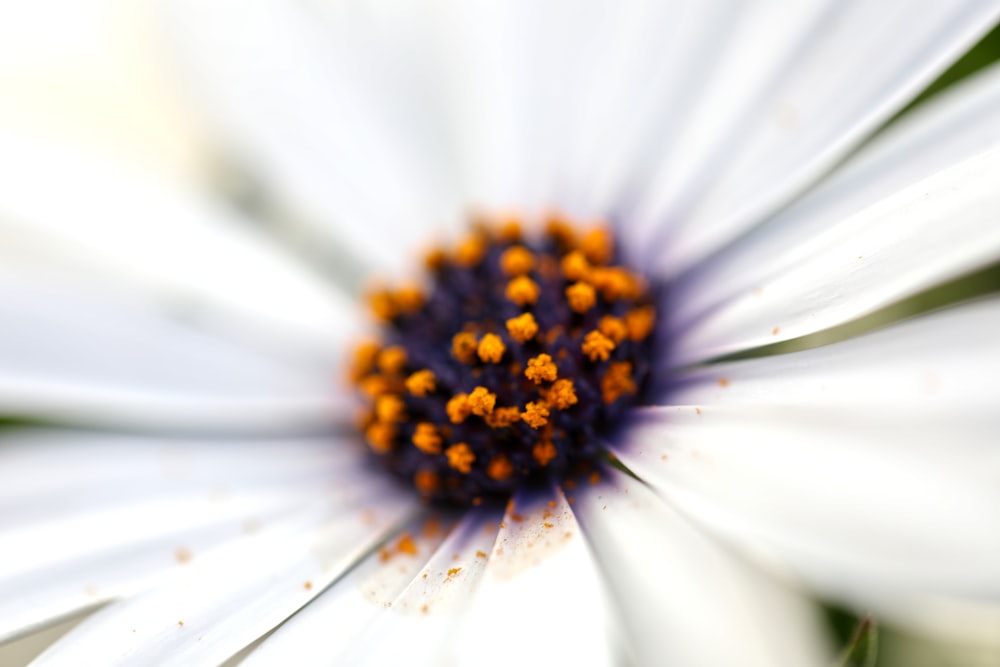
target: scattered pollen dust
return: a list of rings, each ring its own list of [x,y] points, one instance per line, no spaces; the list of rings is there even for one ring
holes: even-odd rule
[[[453,568],[450,568],[447,572],[447,577],[451,577],[459,573],[462,569],[461,567],[457,567]]]
[[[183,620],[179,620],[178,622],[178,626],[181,627],[185,626],[184,625],[184,621]]]
[[[308,580],[304,582],[303,586],[306,591],[311,590],[313,586],[312,582]]]
[[[778,335],[778,334],[780,331],[780,327],[775,326],[772,330],[772,335]]]
[[[185,564],[190,562],[193,557],[192,552],[188,549],[184,547],[178,547],[175,551],[174,555],[177,562],[181,564]]]
[[[483,559],[487,558],[487,554],[484,552],[480,550],[479,549],[476,553],[477,558],[483,558]]]
[[[719,386],[724,388],[729,386],[730,382],[727,378],[720,378],[718,381]]]
[[[701,415],[702,413],[700,407],[696,407],[695,410],[696,414]]]

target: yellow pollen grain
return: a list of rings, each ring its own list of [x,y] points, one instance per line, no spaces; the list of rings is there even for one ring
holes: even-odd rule
[[[392,346],[382,350],[379,354],[377,362],[378,366],[384,373],[395,374],[402,371],[407,361],[407,354],[405,349],[400,346]]]
[[[396,549],[399,553],[403,553],[409,555],[414,556],[418,554],[418,548],[412,536],[408,533],[402,534],[397,542]]]
[[[594,363],[598,360],[605,361],[610,357],[610,353],[614,350],[616,346],[613,340],[612,340],[599,331],[595,330],[588,333],[585,337],[581,347],[584,354]]]
[[[624,322],[619,318],[609,315],[602,317],[598,324],[598,330],[605,336],[617,344],[623,341],[628,334],[628,330]]]
[[[492,413],[484,417],[486,424],[492,428],[505,428],[510,426],[514,423],[520,421],[520,410],[515,406],[509,407],[499,407],[494,409]]]
[[[501,338],[495,334],[489,333],[483,336],[478,345],[477,350],[478,357],[485,363],[500,363],[506,348]]]
[[[475,360],[478,346],[475,335],[469,332],[459,332],[452,337],[452,354],[454,358],[463,363],[471,363]]]
[[[530,340],[536,336],[538,332],[538,325],[532,313],[524,313],[516,317],[506,320],[506,327],[508,332],[513,339],[520,343],[524,343]]]
[[[472,267],[479,263],[486,251],[486,241],[480,234],[473,234],[460,243],[455,253],[455,261],[459,266],[466,267]]]
[[[396,428],[393,424],[381,422],[375,422],[368,427],[365,431],[365,437],[372,449],[377,453],[383,454],[388,452],[392,449],[393,441],[396,435]]]
[[[557,368],[550,355],[544,353],[528,360],[528,366],[524,373],[527,378],[536,384],[540,384],[544,381],[550,382],[556,379],[557,375]]]
[[[571,309],[578,313],[585,313],[595,305],[596,301],[596,292],[592,286],[584,282],[578,282],[565,289],[565,294]]]
[[[493,411],[496,403],[496,395],[484,387],[478,385],[468,396],[468,403],[473,414],[480,416],[490,415]]]
[[[548,440],[544,440],[536,443],[533,447],[532,452],[532,456],[540,466],[545,466],[553,459],[557,456],[557,450],[554,444]]]
[[[476,460],[475,455],[466,443],[459,443],[448,447],[445,451],[449,466],[464,474],[468,474],[471,470],[472,463]]]
[[[547,424],[550,412],[547,406],[541,402],[530,402],[525,406],[525,410],[521,414],[522,420],[534,429],[538,429]]]
[[[625,314],[625,324],[628,330],[628,335],[629,339],[635,342],[641,341],[648,337],[651,333],[655,324],[656,315],[655,310],[652,306],[645,306],[630,311]]]
[[[513,246],[504,251],[500,258],[500,268],[505,275],[512,277],[523,275],[532,271],[535,265],[535,257],[528,249],[522,246]]]
[[[590,264],[581,251],[574,250],[563,257],[560,263],[560,267],[564,276],[569,280],[576,281],[586,280],[591,270]]]
[[[602,227],[598,227],[585,234],[581,240],[579,246],[582,253],[591,263],[599,265],[607,264],[612,258],[614,254],[614,243],[613,238],[607,229]]]
[[[417,424],[412,439],[413,444],[421,451],[427,454],[439,454],[441,451],[441,438],[433,424],[423,422]]]
[[[405,403],[397,396],[390,394],[386,394],[378,397],[375,403],[375,413],[379,421],[386,422],[402,422],[405,418]]]
[[[507,285],[505,293],[507,299],[516,304],[522,306],[534,304],[537,300],[540,293],[540,288],[534,281],[526,276],[518,276],[510,281]]]
[[[430,495],[437,491],[440,486],[440,480],[438,475],[432,471],[417,471],[414,476],[414,486],[419,492],[425,496]]]
[[[513,472],[513,466],[505,456],[501,455],[489,461],[486,472],[488,477],[497,481],[503,481],[510,477]]]
[[[632,364],[628,362],[615,362],[610,364],[607,371],[601,381],[602,399],[607,404],[611,404],[623,394],[636,394],[637,388],[632,376]]]
[[[472,413],[472,408],[469,402],[469,395],[464,393],[459,393],[452,397],[446,404],[446,412],[451,422],[455,424],[463,423],[468,416]]]
[[[578,400],[572,380],[563,378],[556,381],[549,390],[546,396],[546,400],[549,406],[558,409],[563,410],[577,403]]]
[[[410,394],[419,397],[424,397],[436,388],[436,378],[433,372],[428,369],[424,369],[415,372],[406,379],[405,385]]]

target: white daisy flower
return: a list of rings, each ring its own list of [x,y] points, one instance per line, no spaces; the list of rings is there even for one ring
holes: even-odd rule
[[[165,6],[170,33],[221,136],[302,225],[291,231],[332,264],[333,285],[226,204],[22,136],[0,132],[0,369],[0,413],[24,420],[3,429],[0,472],[0,639],[15,638],[61,618],[98,609],[39,656],[36,665],[263,664],[526,664],[829,665],[835,655],[813,595],[921,632],[976,634],[997,627],[1000,578],[998,395],[1000,304],[995,298],[960,305],[855,338],[793,353],[764,356],[760,348],[835,328],[1000,260],[1000,69],[993,68],[865,141],[998,19],[999,3],[640,3],[570,2],[292,3],[194,0]],[[431,261],[438,280],[381,295],[382,342],[352,360],[353,343],[373,331],[349,287],[357,266],[395,278],[417,265],[407,257],[456,234],[469,241]],[[468,232],[468,208],[522,215],[524,232]],[[539,229],[551,210],[611,225],[589,239]],[[360,359],[353,380],[372,397],[358,430],[356,393],[340,381]]]

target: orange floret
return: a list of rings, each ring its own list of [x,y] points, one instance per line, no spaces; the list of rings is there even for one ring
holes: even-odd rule
[[[464,474],[468,474],[471,470],[471,466],[476,458],[472,451],[466,443],[459,443],[446,448],[445,453],[448,459],[449,466]]]
[[[390,321],[398,315],[398,309],[392,294],[388,290],[380,289],[371,292],[365,297],[369,308],[373,314],[378,320],[386,322]]]
[[[417,471],[414,476],[414,486],[420,493],[426,496],[433,494],[440,486],[440,480],[438,475],[432,471]]]
[[[502,481],[510,477],[513,472],[513,466],[505,456],[501,455],[491,460],[486,471],[490,478],[498,481]]]
[[[408,313],[413,313],[420,309],[424,303],[424,295],[421,289],[416,285],[407,285],[400,288],[395,292],[394,299],[397,307],[401,312]]]
[[[514,246],[504,251],[500,258],[500,267],[504,274],[510,277],[520,276],[529,273],[535,267],[535,257],[528,249],[522,246]]]
[[[624,322],[619,318],[609,315],[602,317],[598,324],[598,330],[608,338],[617,344],[624,340],[628,333],[628,330]]]
[[[505,293],[507,299],[518,305],[522,306],[534,304],[537,300],[540,293],[540,288],[535,282],[526,276],[518,276],[510,281],[507,285]]]
[[[583,352],[593,363],[598,360],[605,361],[609,359],[611,353],[616,347],[614,341],[607,337],[599,331],[595,330],[587,334],[581,346]]]
[[[472,413],[472,408],[469,402],[469,395],[464,393],[459,393],[450,399],[446,405],[446,411],[451,422],[457,424],[464,422],[467,417]]]
[[[596,292],[592,286],[584,282],[577,282],[565,289],[565,294],[571,309],[578,313],[585,313],[595,305],[596,301]]]
[[[515,406],[510,407],[499,407],[494,409],[492,413],[483,417],[486,424],[492,428],[504,428],[508,427],[514,423],[520,421],[520,410]]]
[[[377,341],[365,341],[355,347],[351,368],[351,380],[358,383],[365,376],[373,370],[381,347]]]
[[[538,429],[547,424],[550,412],[547,406],[541,402],[530,402],[525,406],[525,410],[521,414],[522,420],[534,429]]]
[[[381,422],[375,422],[369,426],[365,431],[365,437],[372,449],[376,452],[382,454],[389,452],[392,448],[393,441],[396,435],[396,428],[393,424]]]
[[[490,415],[494,409],[496,401],[496,395],[484,387],[478,386],[468,395],[468,402],[473,414],[480,416]]]
[[[378,397],[375,403],[375,412],[378,419],[383,422],[400,422],[404,420],[406,416],[405,411],[405,403],[397,396],[390,394],[386,394]]]
[[[506,349],[502,339],[498,336],[491,333],[486,333],[479,342],[477,349],[478,357],[485,363],[499,363],[501,360]]]
[[[415,372],[408,377],[405,382],[405,386],[410,393],[415,396],[422,397],[433,391],[436,387],[436,378],[433,372],[428,369],[424,369]]]
[[[437,430],[433,424],[423,422],[417,424],[412,439],[413,444],[421,451],[427,454],[439,454],[441,451],[441,437],[438,435]]]
[[[614,254],[614,241],[612,236],[608,230],[602,227],[598,227],[585,234],[580,243],[580,249],[584,255],[591,263],[600,265],[608,263],[612,258]]]
[[[572,380],[563,378],[556,381],[551,387],[546,395],[546,400],[549,406],[558,409],[563,410],[577,403],[578,400]]]
[[[459,361],[463,363],[471,363],[475,360],[478,346],[475,335],[469,332],[459,332],[452,337],[452,355]]]
[[[407,354],[405,348],[398,346],[392,346],[382,350],[379,354],[377,362],[378,366],[384,373],[393,374],[398,373],[403,370],[407,361]]]
[[[544,353],[528,360],[528,366],[524,372],[525,376],[536,384],[540,384],[544,381],[550,382],[556,379],[557,375],[557,368],[550,355]]]
[[[524,343],[534,338],[538,331],[538,326],[532,313],[523,313],[522,315],[506,320],[506,327],[508,332],[513,339],[520,343]]]
[[[637,388],[632,376],[632,364],[628,362],[615,362],[610,364],[607,371],[601,381],[602,399],[607,404],[611,404],[623,394],[636,394]]]
[[[637,342],[643,340],[648,337],[651,333],[655,324],[656,315],[655,310],[652,306],[646,306],[629,311],[625,316],[625,322],[630,340]]]
[[[582,252],[574,250],[563,257],[560,263],[560,266],[563,274],[568,280],[577,281],[585,280],[589,274],[591,269],[590,264],[584,256]]]
[[[544,466],[557,456],[557,450],[554,444],[548,440],[543,440],[538,442],[533,446],[532,453],[533,458],[537,461],[539,465]]]
[[[460,243],[455,253],[455,261],[459,266],[468,267],[472,267],[479,263],[486,251],[487,247],[486,239],[480,234],[474,233]]]

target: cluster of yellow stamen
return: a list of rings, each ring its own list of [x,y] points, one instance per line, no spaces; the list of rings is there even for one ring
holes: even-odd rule
[[[393,467],[411,469],[413,485],[427,498],[470,492],[466,479],[498,488],[512,478],[546,469],[556,461],[572,460],[574,443],[572,414],[589,423],[602,420],[621,398],[639,392],[633,360],[654,331],[656,316],[644,279],[613,263],[616,253],[611,233],[600,227],[580,234],[562,219],[551,219],[546,230],[546,244],[525,244],[519,224],[509,221],[493,233],[479,228],[450,251],[438,248],[427,256],[425,264],[439,279],[434,289],[447,290],[476,276],[494,281],[484,285],[486,297],[472,297],[459,319],[435,323],[427,339],[407,339],[409,329],[421,334],[434,298],[413,285],[373,291],[369,300],[374,316],[397,330],[388,346],[370,341],[358,346],[350,378],[371,403],[360,421],[366,440],[376,455],[408,462]],[[581,394],[577,385],[584,377],[588,388]]]

